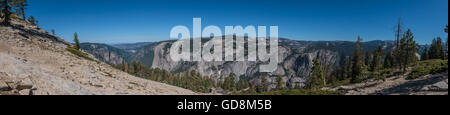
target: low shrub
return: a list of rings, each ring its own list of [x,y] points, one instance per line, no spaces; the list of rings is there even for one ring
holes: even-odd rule
[[[413,67],[412,72],[408,75],[407,79],[409,80],[414,79],[427,75],[432,74],[436,74],[446,72],[448,72],[448,60],[441,60],[438,59],[434,60],[428,60],[419,62],[419,63],[417,66]]]
[[[377,80],[381,80],[389,77],[394,76],[393,69],[391,68],[385,68],[387,69],[378,70],[374,72],[373,71],[374,79]]]
[[[88,54],[85,53],[76,49],[73,47],[69,47],[65,49],[70,52],[71,52],[71,53],[83,58],[84,58],[91,61],[95,61],[95,60],[89,57]]]

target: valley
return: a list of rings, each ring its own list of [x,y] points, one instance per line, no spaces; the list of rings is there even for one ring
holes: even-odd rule
[[[224,32],[217,26],[213,25],[202,28],[202,17],[194,17],[192,25],[176,26],[182,19],[165,17],[158,21],[152,20],[150,29],[144,28],[145,23],[139,23],[135,25],[121,24],[121,22],[139,22],[138,18],[124,19],[119,21],[95,20],[100,18],[88,18],[84,20],[66,19],[76,23],[54,24],[55,20],[51,15],[43,15],[46,23],[41,26],[35,16],[25,15],[28,0],[2,0],[0,6],[0,95],[7,95],[197,95],[201,94],[222,95],[280,95],[444,95],[448,95],[448,41],[438,36],[448,36],[448,26],[416,27],[418,21],[412,22],[411,26],[405,26],[400,17],[394,28],[395,38],[388,33],[386,25],[375,25],[377,32],[371,32],[371,28],[359,26],[367,23],[342,25],[326,26],[329,24],[314,25],[309,28],[335,28],[330,30],[345,30],[345,32],[328,33],[321,29],[316,33],[297,31],[299,24],[291,24],[285,22],[305,23],[305,21],[293,20],[287,21],[277,19],[279,23],[290,28],[280,28],[285,36],[298,36],[291,38],[278,38],[278,24],[265,22],[255,28],[253,21],[257,22],[260,20],[250,19],[252,23],[243,23],[250,26],[225,26]],[[156,42],[146,42],[115,44],[104,44],[116,41],[148,41],[142,39],[159,38]],[[59,34],[54,28],[48,31],[40,27],[50,27],[55,25],[64,28]],[[161,39],[167,28],[173,26],[168,39]],[[101,41],[106,43],[80,43],[80,41]],[[385,24],[392,21],[392,16],[383,18]],[[78,22],[89,21],[96,21],[84,26]],[[189,39],[189,42],[176,41],[177,38]],[[72,44],[72,35],[66,34],[68,30],[74,31]],[[112,29],[98,29],[110,26],[119,26]],[[229,20],[223,20],[218,23],[224,25]],[[192,37],[188,26],[193,26]],[[312,34],[328,34],[320,37]],[[301,34],[307,34],[314,37],[305,37]],[[268,28],[262,25],[275,25]],[[360,18],[360,22],[368,20]],[[177,20],[168,21],[164,18]],[[430,29],[426,32],[420,29]],[[80,19],[86,15],[79,15]],[[237,24],[242,22],[234,20]],[[265,33],[270,33],[269,38]],[[64,18],[69,16],[59,16]],[[113,20],[117,18],[107,18]]]
[[[268,77],[269,83],[276,83],[276,78],[279,76],[283,76],[283,80],[288,88],[293,88],[297,85],[304,86],[309,74],[313,58],[317,58],[324,62],[329,62],[334,68],[342,65],[345,58],[350,56],[354,53],[351,51],[347,51],[347,49],[354,49],[354,42],[340,41],[300,41],[285,39],[280,39],[279,54],[278,59],[279,57],[278,69],[273,73],[258,73],[259,63],[255,62],[174,62],[169,58],[167,49],[175,41],[163,41],[139,47],[135,47],[136,52],[127,52],[123,49],[117,48],[103,44],[83,43],[81,49],[96,55],[97,58],[112,64],[119,64],[123,60],[130,65],[134,61],[138,61],[149,67],[158,68],[165,70],[171,73],[181,73],[194,70],[198,72],[205,77],[211,77],[216,80],[224,80],[220,77],[226,77],[231,73],[235,74],[236,83],[243,77],[258,81],[260,77],[264,74]],[[385,51],[392,49],[394,46],[394,41],[371,41],[363,43],[364,45],[363,49],[368,51],[376,49],[380,45],[385,47]],[[110,57],[110,54],[117,55],[113,58],[120,58],[119,60],[115,60]],[[268,87],[276,87],[272,85]]]

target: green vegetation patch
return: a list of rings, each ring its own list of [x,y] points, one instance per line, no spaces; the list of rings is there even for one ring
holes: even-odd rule
[[[444,60],[437,59],[433,60],[428,60],[419,62],[419,63],[417,66],[413,67],[412,72],[408,75],[407,79],[409,80],[414,79],[427,75],[432,74],[436,74],[446,72],[448,72],[448,60]]]
[[[381,80],[389,77],[394,76],[394,73],[392,68],[384,68],[386,69],[376,70],[375,71],[370,73],[370,78],[374,78],[376,80]]]
[[[65,49],[70,52],[71,52],[71,53],[83,58],[84,58],[91,61],[95,61],[95,60],[89,57],[88,54],[85,53],[76,49],[73,47],[69,47]]]

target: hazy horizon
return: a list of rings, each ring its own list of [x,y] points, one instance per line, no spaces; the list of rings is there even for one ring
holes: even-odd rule
[[[84,43],[95,43],[99,44],[116,45],[123,45],[130,44],[147,43],[154,43],[166,41],[170,41],[169,38],[168,40],[154,41],[150,41],[134,42],[119,42],[115,43],[101,42],[81,42]],[[352,41],[350,40],[327,40],[329,41],[323,40],[295,40],[298,41],[317,42],[356,42],[356,40]],[[368,41],[366,40],[362,42],[384,41],[390,41],[394,42],[396,40],[372,40]],[[286,39],[293,40],[295,39],[292,39],[280,37],[282,39]],[[418,44],[421,45],[431,45],[429,44]],[[69,42],[71,42],[70,40]]]

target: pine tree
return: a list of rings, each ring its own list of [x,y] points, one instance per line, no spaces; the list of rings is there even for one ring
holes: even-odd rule
[[[335,70],[331,72],[331,73],[328,77],[324,77],[328,79],[326,80],[327,82],[323,85],[327,86],[329,84],[333,84],[341,80],[338,80],[341,78],[340,73],[342,70],[341,68],[336,68]],[[325,71],[324,73],[326,73]]]
[[[25,0],[19,0],[22,1],[18,3],[20,3],[19,6],[19,7],[22,17],[23,20],[27,20],[26,19],[25,11],[27,5],[28,6],[27,2],[29,1]]]
[[[236,86],[234,85],[236,85],[235,80],[235,75],[234,73],[230,73],[228,77],[225,78],[224,84],[223,88],[226,90],[230,91],[234,91]]]
[[[353,83],[361,82],[361,77],[360,79],[361,75],[363,66],[361,55],[361,46],[362,48],[361,44],[362,38],[358,36],[358,39],[356,43],[356,46],[352,62],[351,77],[352,78],[351,81]]]
[[[423,51],[422,50],[421,58],[422,62],[424,60],[428,60],[429,58],[429,54],[428,45],[423,46],[425,47]]]
[[[448,33],[448,26],[447,24],[444,30],[445,33]]]
[[[323,73],[321,65],[318,59],[316,58],[314,58],[313,61],[313,66],[310,73],[309,80],[308,78],[306,88],[311,89],[319,89],[323,87],[324,87],[323,79],[324,75],[324,71]]]
[[[249,87],[249,83],[248,85],[249,82],[243,78],[246,78],[243,76],[238,77],[240,78],[238,82],[236,88],[237,86],[237,90],[241,90]]]
[[[448,44],[449,40],[448,42],[448,36],[445,44],[445,47],[446,53],[445,53],[448,60]],[[448,34],[448,26],[447,24],[444,30],[444,32]]]
[[[418,59],[416,55],[418,52],[418,46],[416,42],[414,40],[414,36],[410,29],[408,29],[407,32],[405,32],[400,42],[400,47],[399,57],[397,58],[397,62],[403,70],[405,72],[408,65],[417,61]]]
[[[283,77],[282,76],[278,76],[277,79],[278,86],[277,84],[278,91],[279,90],[283,90],[285,87],[286,86],[283,80]]]
[[[407,54],[408,56],[407,50],[408,48],[407,47],[408,43],[406,42],[408,42],[407,37],[403,36],[400,40],[400,46],[397,53],[396,62],[400,69],[402,69],[404,71],[406,70],[407,56],[408,58]]]
[[[410,29],[408,29],[406,33],[405,37],[407,37],[407,63],[406,63],[407,65],[410,64],[417,62],[419,60],[417,56],[417,55],[419,51],[419,47],[417,46],[419,46],[414,39],[414,36]]]
[[[125,60],[122,60],[122,64],[123,68],[122,66],[124,72],[128,73],[128,65]]]
[[[55,30],[53,29],[51,31],[53,36],[54,34],[55,36]]]
[[[442,40],[439,36],[437,39],[438,52],[439,58],[436,59],[444,59],[445,61],[445,53]]]
[[[11,3],[11,4],[15,11],[15,14],[19,16],[22,16],[23,21],[24,20],[26,19],[25,14],[25,10],[26,8],[24,7],[28,6],[27,1],[28,0],[12,0]]]
[[[348,57],[347,56],[344,62],[343,68],[342,72],[343,70],[342,74],[343,78],[342,80],[346,79],[351,78],[351,66],[352,62],[351,64],[351,59]]]
[[[375,71],[381,68],[382,66],[382,53],[383,51],[381,46],[379,46],[373,53],[373,58],[372,62],[370,66],[370,70],[373,71]]]
[[[445,52],[443,46],[442,39],[439,37],[438,36],[435,40],[434,38],[430,47],[429,53],[430,59],[445,59]]]
[[[393,67],[394,59],[392,56],[392,51],[388,51],[385,57],[384,62],[384,66],[383,64],[384,68],[392,68]]]
[[[325,60],[324,66],[325,65],[323,69],[324,73],[323,80],[324,87],[325,86],[327,85],[327,81],[330,79],[327,79],[331,76],[328,75],[331,67],[333,65],[327,61],[329,60]]]
[[[10,11],[11,9],[10,4],[10,0],[3,0],[1,3],[2,8],[1,9],[3,13],[3,18],[4,18],[2,23],[1,24],[1,25],[8,26],[10,25],[10,22],[11,18],[10,20],[11,11]]]
[[[366,66],[370,66],[371,62],[370,64],[372,56],[370,52],[371,51],[367,51],[364,58],[364,63]]]
[[[224,77],[223,76],[219,76],[219,79],[215,82],[217,82],[216,85],[217,86],[222,88],[223,90],[224,82]]]
[[[76,33],[75,32],[74,37],[75,47],[74,48],[78,50],[80,49],[79,39],[78,38],[78,34]]]
[[[262,93],[260,92],[266,92],[267,90],[267,78],[264,74],[261,78],[261,82],[258,87],[258,92]]]
[[[433,39],[431,45],[430,44],[429,55],[430,60],[431,59],[435,59],[439,58],[439,56],[437,52],[439,52],[438,49],[439,49],[437,45],[437,40],[435,39],[437,38]]]

